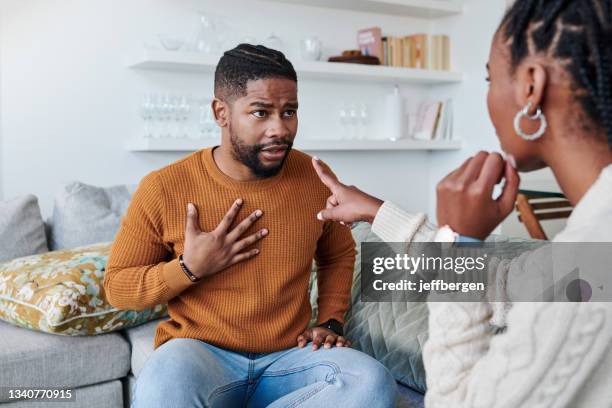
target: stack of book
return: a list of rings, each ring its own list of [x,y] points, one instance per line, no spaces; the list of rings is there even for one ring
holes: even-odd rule
[[[445,35],[438,35],[416,34],[402,37],[392,36],[383,36],[379,26],[358,31],[358,45],[362,54],[378,57],[382,65],[397,67],[402,67],[450,71],[451,67],[450,56],[450,38]]]

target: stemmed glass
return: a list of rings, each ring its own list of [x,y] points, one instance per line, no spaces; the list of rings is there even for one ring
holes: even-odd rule
[[[144,121],[144,138],[151,138],[153,135],[152,122],[154,118],[154,110],[155,106],[154,104],[152,95],[147,94],[144,98],[142,103],[140,112],[141,116]]]
[[[342,103],[339,112],[340,121],[342,129],[342,132],[341,139],[347,139],[351,137],[348,133],[349,114],[345,103],[343,101]]]
[[[361,132],[360,139],[366,139],[368,135],[367,136],[368,113],[368,108],[366,104],[362,102],[359,106],[359,115]]]

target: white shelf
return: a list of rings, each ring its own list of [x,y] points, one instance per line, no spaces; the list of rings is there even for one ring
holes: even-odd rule
[[[365,80],[381,82],[429,84],[444,84],[461,82],[463,78],[462,73],[454,72],[429,70],[344,63],[335,63],[318,61],[314,62],[295,61],[294,66],[300,78],[311,78],[357,80]],[[128,61],[127,66],[137,69],[203,72],[213,72],[220,58],[191,52],[156,50],[146,50]]]
[[[419,150],[426,151],[449,150],[457,150],[461,148],[461,142],[456,140],[447,140],[423,141],[408,139],[404,139],[396,141],[384,140],[311,140],[307,139],[303,140],[298,139],[294,146],[297,150],[312,151],[394,151]],[[210,146],[220,144],[219,139],[154,139],[136,138],[126,142],[126,150],[136,152],[182,152],[195,151]]]
[[[462,4],[455,0],[449,0],[445,1],[441,0],[269,0],[271,1],[311,6],[323,7],[337,9],[375,13],[433,19],[460,14],[464,11]]]

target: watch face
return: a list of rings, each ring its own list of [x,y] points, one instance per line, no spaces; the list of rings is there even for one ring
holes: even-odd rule
[[[439,229],[434,238],[435,243],[436,242],[455,242],[457,235],[449,226],[444,226],[440,228]]]

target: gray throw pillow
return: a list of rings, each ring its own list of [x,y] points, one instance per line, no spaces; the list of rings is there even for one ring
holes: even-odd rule
[[[51,250],[65,249],[102,242],[113,241],[119,229],[121,219],[128,207],[134,189],[132,185],[121,185],[109,187],[98,187],[85,184],[81,182],[75,181],[64,186],[56,195],[51,223],[50,242],[49,246]]]
[[[381,242],[380,238],[373,233],[369,224],[365,223],[359,223],[354,226],[352,231],[357,247],[356,261],[353,280],[351,306],[345,320],[345,334],[353,343],[354,348],[372,356],[388,368],[397,381],[424,394],[426,390],[426,382],[424,366],[422,358],[422,348],[428,336],[428,309],[424,297],[422,301],[408,302],[362,302],[360,298],[361,286],[361,242]]]
[[[48,251],[44,225],[37,198],[33,195],[27,195],[7,201],[0,202],[0,262],[9,260],[20,257],[32,255]]]

